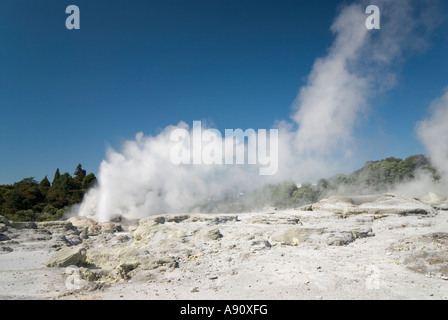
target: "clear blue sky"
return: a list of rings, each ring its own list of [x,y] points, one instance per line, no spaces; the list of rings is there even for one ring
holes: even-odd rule
[[[87,171],[96,173],[109,145],[117,149],[124,140],[132,139],[139,130],[151,136],[168,125],[184,121],[191,125],[194,120],[208,120],[219,130],[226,128],[270,128],[276,120],[289,120],[291,105],[317,57],[323,56],[334,38],[329,29],[337,13],[341,1],[208,0],[128,1],[77,0],[0,0],[0,184],[9,184],[27,177],[41,179],[46,175],[52,180],[55,169],[72,173],[80,162]],[[448,32],[446,28],[433,33],[428,50],[409,58],[398,76],[398,86],[375,100],[375,111],[358,134],[371,145],[370,152],[359,157],[359,167],[367,160],[394,156],[403,158],[415,153],[425,153],[414,133],[414,124],[426,115],[429,102],[440,95],[442,89],[448,85]],[[72,4],[79,6],[81,13],[81,30],[67,30],[65,26],[65,8]],[[443,1],[444,10],[448,11],[448,5]]]

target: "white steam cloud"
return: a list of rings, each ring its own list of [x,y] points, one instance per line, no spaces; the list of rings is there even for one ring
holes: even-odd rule
[[[427,171],[417,172],[417,177],[413,180],[399,185],[393,190],[395,192],[418,198],[425,196],[431,191],[448,198],[448,125],[448,86],[441,97],[434,100],[429,107],[429,117],[417,123],[416,128],[417,136],[427,151],[431,159],[433,166],[437,169],[440,179],[436,184],[432,175]]]
[[[381,9],[381,30],[367,30],[365,26],[366,17],[365,10],[370,3],[364,2],[343,7],[331,27],[335,39],[325,57],[316,59],[306,85],[300,89],[293,107],[292,121],[284,121],[279,124],[278,157],[278,173],[271,176],[260,176],[258,166],[248,165],[175,165],[169,160],[173,144],[170,140],[171,131],[178,129],[193,130],[183,123],[165,128],[158,136],[145,136],[139,132],[134,141],[126,142],[121,151],[109,150],[107,157],[100,166],[98,186],[87,194],[79,210],[79,214],[91,216],[100,221],[106,221],[119,215],[129,218],[141,218],[154,214],[197,210],[197,206],[203,199],[218,197],[230,190],[238,192],[257,188],[267,183],[279,182],[285,179],[293,179],[298,182],[324,177],[338,172],[356,151],[356,141],[354,134],[357,125],[369,111],[369,101],[374,95],[391,88],[395,83],[394,70],[390,67],[401,61],[403,50],[425,48],[424,33],[421,29],[429,30],[435,26],[427,22],[429,6],[422,8],[417,12],[412,9],[417,1],[395,0],[375,1]],[[446,163],[447,147],[433,144],[441,144],[437,134],[447,136],[448,130],[438,119],[443,116],[447,118],[448,93],[441,101],[435,104],[434,117],[422,123],[419,128],[420,136],[438,164]]]
[[[429,108],[430,110],[430,117],[422,121],[417,124],[417,132],[420,139],[429,153],[433,163],[437,168],[442,177],[442,181],[447,181],[448,177],[448,88],[446,88],[444,94],[439,98],[432,102]]]

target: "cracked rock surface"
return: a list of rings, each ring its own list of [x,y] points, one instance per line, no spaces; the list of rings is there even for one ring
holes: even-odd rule
[[[446,199],[430,195],[424,201],[392,194],[366,196],[334,197],[297,209],[231,214],[171,214],[151,216],[138,221],[117,220],[106,223],[99,223],[87,217],[74,217],[64,221],[19,223],[0,218],[0,299],[336,299],[448,299],[448,211],[443,210]]]

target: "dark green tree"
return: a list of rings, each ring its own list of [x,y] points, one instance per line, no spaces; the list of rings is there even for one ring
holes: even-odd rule
[[[2,213],[8,218],[9,218],[18,211],[27,209],[25,203],[25,199],[23,195],[16,189],[9,189],[4,196],[5,201],[4,201]]]
[[[86,175],[83,180],[82,183],[82,189],[87,190],[97,184],[97,180],[94,174],[93,173],[89,173],[91,174]]]
[[[74,180],[69,173],[65,173],[61,175],[60,175],[58,179],[57,179],[53,182],[52,189],[54,189],[62,191],[68,193],[72,190],[75,189],[75,185]]]
[[[61,209],[65,207],[69,204],[69,201],[66,193],[62,191],[57,189],[51,188],[48,193],[46,197],[46,202],[47,206],[50,206],[55,208],[56,209]]]
[[[60,178],[60,172],[58,167],[57,170],[56,170],[52,184],[53,186]]]
[[[39,187],[46,188],[50,188],[51,186],[51,185],[46,175],[41,181],[39,185],[41,186]]]
[[[62,217],[65,209],[75,204],[81,202],[87,189],[96,183],[96,178],[94,174],[87,174],[80,164],[76,169],[74,178],[68,173],[60,174],[59,168],[56,170],[52,185],[46,175],[39,183],[33,178],[26,178],[12,185],[0,185],[0,213],[12,221],[33,220],[41,221],[44,220],[53,220]]]
[[[83,180],[86,176],[86,170],[82,169],[82,165],[80,164],[79,163],[75,171],[74,175],[74,179],[81,184]]]

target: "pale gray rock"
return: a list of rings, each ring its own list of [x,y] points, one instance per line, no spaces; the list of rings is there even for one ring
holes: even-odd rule
[[[448,276],[448,233],[442,232],[437,232],[415,237],[402,239],[392,244],[388,249],[391,254],[398,257],[399,263],[408,269],[418,273],[442,278]]]
[[[117,232],[122,231],[122,228],[120,224],[115,222],[105,222],[107,223],[102,223],[100,224],[101,228],[101,232],[106,233],[113,233]]]
[[[69,222],[61,220],[63,221],[48,221],[36,222],[38,228],[51,229],[53,228],[58,229],[69,229],[65,226],[67,226]],[[70,222],[69,226],[71,227],[72,225]]]
[[[63,247],[58,251],[53,254],[47,261],[45,265],[48,267],[67,267],[71,265],[82,266],[86,261],[86,249],[79,247]]]
[[[130,272],[136,269],[140,264],[139,262],[134,262],[130,263],[123,263],[118,266],[118,273],[122,279],[130,279]]]
[[[153,259],[146,263],[143,269],[150,270],[156,269],[162,266],[164,266],[170,268],[174,268],[178,267],[178,263],[174,257],[160,257],[162,258],[157,258]]]
[[[262,215],[263,216],[258,216],[254,217],[249,220],[251,223],[258,224],[262,224],[279,225],[284,224],[289,225],[302,225],[299,218],[298,217],[290,216],[278,216],[274,215],[270,216]]]
[[[201,233],[202,237],[206,240],[217,240],[222,237],[222,235],[219,230],[218,228],[210,228],[212,229],[205,230],[202,232]]]
[[[71,235],[66,237],[67,241],[71,244],[69,245],[76,246],[82,243],[83,241],[80,236],[75,235]]]
[[[37,229],[37,224],[34,222],[11,222],[11,227],[17,229]]]
[[[283,244],[290,245],[298,245],[307,242],[311,238],[321,235],[325,231],[320,228],[312,228],[296,227],[287,229],[279,234],[275,235],[273,238],[274,241],[279,242]]]
[[[53,237],[54,243],[54,247],[59,247],[63,245],[70,246],[72,245],[65,235],[61,234],[60,235]]]
[[[349,244],[357,239],[374,236],[371,226],[362,224],[358,225],[341,221],[339,225],[334,223],[329,226],[320,228],[301,227],[289,228],[280,233],[275,234],[272,238],[273,241],[279,242],[282,244],[295,246],[307,243],[312,243],[317,244],[322,243],[333,246],[340,246]]]
[[[139,241],[146,238],[151,234],[153,233],[154,229],[154,227],[165,223],[165,218],[162,216],[150,216],[139,221],[138,227],[135,230],[133,234],[135,239],[135,240]]]
[[[327,233],[325,242],[327,245],[334,246],[341,246],[346,245],[354,241],[356,239],[355,238],[352,233],[346,232],[341,232],[337,233]]]
[[[330,211],[345,217],[350,215],[363,214],[368,214],[383,215],[387,214],[402,215],[423,215],[436,214],[436,210],[429,205],[415,199],[403,196],[392,194],[380,194],[378,195],[364,195],[348,197],[344,196],[333,196],[328,199],[324,199],[312,205],[311,204],[312,211]]]
[[[90,218],[82,216],[74,216],[76,217],[71,217],[67,222],[71,223],[73,226],[80,230],[84,228],[87,228],[87,232],[89,236],[92,235],[97,235],[101,233],[101,226],[94,220]]]
[[[352,229],[348,227],[326,233],[326,241],[325,239],[326,244],[334,246],[341,246],[349,244],[357,239],[375,236],[370,226],[359,226],[361,227],[356,227]]]
[[[172,214],[174,215],[166,215],[165,218],[166,222],[174,222],[179,223],[185,220],[189,219],[190,215],[187,214],[183,215],[178,215]]]

